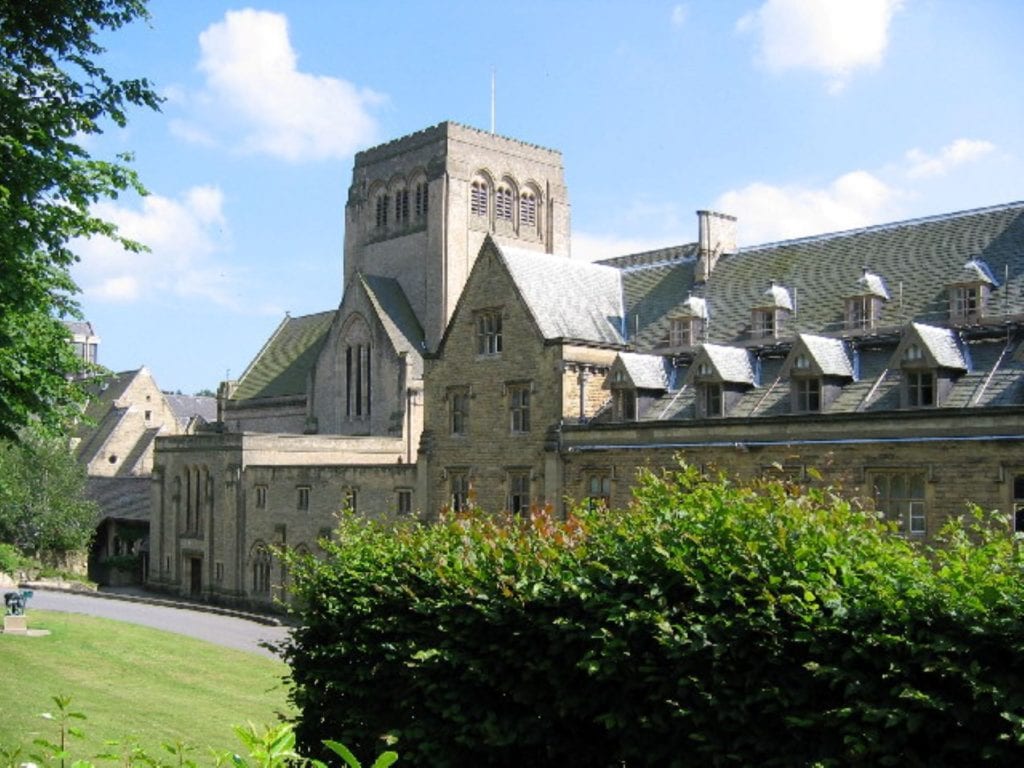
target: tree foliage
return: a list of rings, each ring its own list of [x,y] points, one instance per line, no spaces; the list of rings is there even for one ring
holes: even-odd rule
[[[394,738],[404,758],[417,765],[450,766],[962,765],[1018,763],[1024,753],[1024,583],[1021,558],[1005,528],[981,516],[950,524],[945,548],[931,552],[909,544],[876,518],[824,488],[804,491],[778,482],[740,486],[687,469],[642,477],[629,510],[582,510],[561,523],[540,511],[524,521],[472,513],[429,526],[387,527],[350,516],[342,518],[337,541],[323,543],[327,558],[288,556],[299,622],[285,651],[292,670],[300,747],[312,750],[331,734],[362,750]]]
[[[130,105],[158,108],[159,99],[146,79],[116,80],[97,61],[104,51],[95,38],[103,31],[113,30],[146,15],[145,0],[0,0],[0,285],[0,437],[16,438],[18,428],[38,419],[45,426],[58,426],[74,415],[82,396],[73,378],[86,365],[74,355],[62,319],[80,317],[75,297],[78,290],[68,270],[77,259],[72,246],[75,238],[109,237],[136,251],[140,246],[119,236],[114,225],[90,213],[91,204],[129,189],[144,192],[124,155],[113,161],[92,158],[83,145],[84,138],[101,132],[106,124],[125,126]]]
[[[24,554],[45,559],[86,550],[93,536],[97,522],[98,509],[95,503],[84,498],[86,475],[84,468],[77,463],[65,440],[27,432],[17,441],[0,439],[0,541],[13,545]]]

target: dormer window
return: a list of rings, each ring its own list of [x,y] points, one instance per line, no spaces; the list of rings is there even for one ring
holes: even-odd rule
[[[853,292],[845,297],[844,314],[845,326],[849,329],[868,329],[876,327],[881,317],[884,302],[890,298],[883,279],[865,268],[856,282]]]
[[[753,311],[752,322],[752,336],[755,338],[772,338],[776,337],[777,329],[777,325],[776,311],[773,309],[757,309]]]
[[[951,329],[912,323],[905,333],[905,339],[896,349],[898,357],[889,365],[900,369],[902,373],[902,406],[906,408],[925,408],[939,406],[949,394],[957,377],[968,371],[968,359],[963,353],[957,333]]]
[[[959,323],[979,321],[984,315],[992,288],[997,287],[997,283],[987,265],[979,259],[972,259],[963,265],[960,271],[950,283],[948,288],[950,321]]]
[[[713,370],[710,364],[705,362],[698,365],[697,370],[697,375],[701,377],[708,377],[713,374]]]
[[[928,370],[905,371],[905,389],[907,406],[913,408],[930,407],[935,405],[936,385],[935,372]]]
[[[903,362],[906,363],[919,364],[924,361],[924,353],[921,347],[917,343],[908,345],[903,354]]]
[[[635,389],[620,389],[614,391],[614,410],[617,421],[635,421],[637,418],[637,394]]]
[[[700,385],[700,397],[699,404],[701,408],[701,415],[708,418],[714,418],[723,416],[723,402],[724,402],[721,383],[709,382]]]
[[[788,290],[773,281],[763,295],[764,303],[752,311],[751,334],[752,338],[778,338],[781,334],[781,324],[788,313],[793,311],[793,304]]]
[[[811,359],[805,354],[801,354],[796,357],[793,365],[796,370],[801,371],[808,371],[811,367]]]
[[[670,320],[669,337],[669,346],[674,347],[680,347],[693,346],[700,343],[704,327],[703,318],[690,316],[673,318]]]
[[[821,412],[822,400],[822,390],[821,379],[816,377],[793,379],[793,404],[795,412],[806,413]]]

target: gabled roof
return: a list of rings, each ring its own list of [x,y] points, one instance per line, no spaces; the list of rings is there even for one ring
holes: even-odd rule
[[[702,344],[699,349],[689,370],[687,380],[692,382],[702,363],[708,363],[714,371],[714,378],[722,382],[733,383],[754,384],[755,380],[754,370],[749,351],[743,348],[714,344]]]
[[[658,355],[650,355],[627,352],[620,352],[613,363],[607,379],[613,386],[619,382],[614,381],[617,372],[622,372],[629,381],[625,382],[637,389],[656,390],[665,390],[669,388],[672,368],[671,359]]]
[[[369,275],[360,275],[359,277],[374,308],[387,334],[398,352],[411,352],[418,356],[422,355],[425,341],[425,334],[399,282],[392,278]]]
[[[852,378],[854,374],[853,366],[844,343],[841,339],[807,334],[800,334],[793,346],[780,373],[784,378],[791,375],[796,359],[802,354],[806,354],[812,363],[815,372],[819,375]]]
[[[152,478],[148,477],[123,477],[111,478],[89,477],[87,481],[84,495],[99,505],[99,519],[127,520],[145,522],[150,520]]]
[[[912,323],[906,330],[893,355],[891,367],[898,368],[904,352],[911,344],[918,343],[928,358],[929,364],[942,368],[967,370],[968,366],[954,330],[916,323]]]
[[[790,292],[783,286],[778,284],[773,281],[763,295],[761,304],[757,305],[760,308],[777,308],[792,311],[794,307]]]
[[[857,279],[853,290],[847,294],[847,297],[874,296],[881,298],[887,301],[891,298],[884,280],[881,276],[871,272],[865,268],[862,273]]]
[[[494,243],[509,273],[543,337],[548,340],[563,339],[618,345],[624,342],[620,329],[623,315],[622,302],[622,288],[619,270],[608,266],[498,245]]]
[[[197,396],[163,393],[166,400],[180,426],[185,427],[195,416],[206,423],[214,423],[217,418],[217,405],[216,398],[211,396]]]
[[[685,317],[698,318],[708,320],[707,302],[702,298],[695,296],[688,296],[686,300],[672,313],[671,317]]]
[[[953,282],[956,284],[973,284],[982,283],[994,286],[999,286],[986,263],[978,259],[972,259],[964,264],[956,276]]]
[[[320,346],[328,331],[335,314],[334,310],[297,317],[286,316],[240,378],[233,396],[236,401],[261,398],[302,395],[306,394],[307,376],[315,363]]]

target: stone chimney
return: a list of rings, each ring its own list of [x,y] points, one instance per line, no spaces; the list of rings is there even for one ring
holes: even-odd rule
[[[736,217],[727,214],[706,210],[698,210],[698,263],[695,278],[697,282],[706,282],[721,256],[736,252]]]

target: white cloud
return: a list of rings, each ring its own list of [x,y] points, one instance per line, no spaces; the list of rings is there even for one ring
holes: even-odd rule
[[[222,141],[243,152],[265,154],[291,161],[314,160],[346,157],[375,137],[376,123],[369,110],[384,99],[369,89],[360,89],[345,80],[302,72],[298,67],[298,58],[289,38],[287,18],[281,14],[246,9],[228,12],[223,20],[208,27],[199,37],[201,53],[198,67],[206,78],[206,92],[178,100],[193,110],[196,117],[189,122],[177,121],[171,131],[184,140],[208,143],[212,136],[240,130],[241,135]]]
[[[950,171],[953,167],[976,160],[990,153],[995,149],[995,145],[987,141],[968,139],[957,139],[941,149],[937,155],[930,156],[918,148],[911,149],[904,155],[909,164],[907,175],[911,178],[925,178],[943,175]]]
[[[671,17],[671,24],[675,27],[682,27],[685,23],[689,14],[689,8],[684,4],[677,4],[672,8]]]
[[[797,186],[777,186],[756,182],[741,189],[728,191],[715,200],[715,209],[737,216],[741,243],[755,244],[871,225],[892,218],[896,212],[895,205],[902,193],[867,171],[859,170],[842,175],[826,187],[817,189]]]
[[[822,72],[828,77],[828,89],[834,93],[843,90],[855,69],[879,67],[888,44],[888,31],[893,14],[902,4],[902,0],[767,0],[759,9],[742,17],[736,25],[740,32],[754,31],[759,37],[759,61],[772,72],[781,72],[794,69],[807,69]]]
[[[145,300],[195,298],[229,307],[238,308],[229,292],[232,276],[215,262],[216,255],[227,247],[230,237],[223,211],[223,195],[217,187],[202,186],[189,189],[179,201],[153,194],[142,199],[140,207],[133,208],[110,202],[98,203],[92,210],[97,215],[118,225],[120,234],[147,245],[152,250],[142,253],[131,253],[105,238],[78,241],[74,247],[81,259],[74,272],[86,298],[100,301],[128,303]]]

